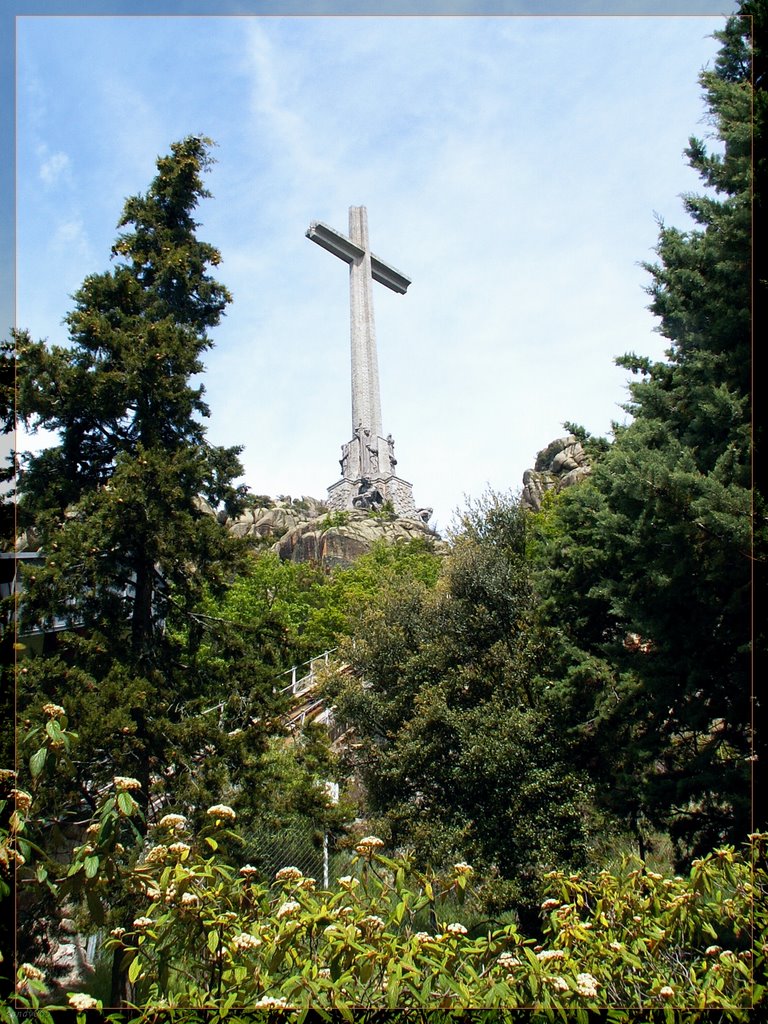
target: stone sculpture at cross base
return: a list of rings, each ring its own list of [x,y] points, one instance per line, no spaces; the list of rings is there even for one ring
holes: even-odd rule
[[[352,407],[352,438],[343,445],[340,461],[341,479],[328,488],[328,505],[331,511],[352,510],[378,510],[388,502],[399,517],[428,520],[432,510],[416,508],[411,483],[397,475],[392,434],[383,437],[372,291],[372,281],[376,280],[399,294],[406,292],[410,279],[371,253],[368,238],[366,207],[349,207],[349,237],[324,224],[313,221],[306,236],[350,265],[350,320]]]
[[[399,477],[395,471],[394,442],[390,434],[387,438],[375,435],[360,423],[354,433],[353,438],[342,446],[342,457],[340,461],[342,478],[328,488],[328,505],[332,512],[346,509],[379,510],[387,501],[391,504],[396,514],[405,518],[420,517],[429,510],[417,510],[414,500],[411,483]]]

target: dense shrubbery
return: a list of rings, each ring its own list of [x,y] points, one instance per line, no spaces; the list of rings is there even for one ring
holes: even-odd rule
[[[317,1008],[351,1014],[353,1008],[591,1008],[606,1006],[745,1010],[761,999],[764,981],[766,906],[766,836],[754,835],[746,855],[725,847],[696,862],[687,877],[665,877],[626,857],[616,872],[602,871],[592,878],[552,871],[543,890],[541,935],[526,938],[515,924],[465,924],[464,904],[474,900],[472,866],[459,862],[443,877],[415,870],[408,855],[384,856],[382,840],[371,836],[357,840],[350,872],[328,891],[290,865],[278,871],[274,880],[260,879],[255,868],[237,863],[236,813],[225,804],[208,807],[206,825],[193,834],[184,815],[166,814],[144,839],[133,823],[141,816],[135,779],[119,777],[67,863],[49,876],[46,860],[23,839],[34,818],[33,796],[16,790],[13,817],[3,843],[4,860],[21,864],[23,884],[53,886],[93,911],[106,882],[114,886],[117,876],[127,895],[125,925],[110,927],[105,944],[122,962],[129,984],[128,1002],[148,1019],[166,1007],[208,1008],[222,1014],[241,1008]],[[50,1001],[45,975],[36,964],[20,965],[14,998],[17,1007],[36,1007]],[[80,1009],[101,1008],[101,1002],[87,992],[68,993],[68,1005]]]

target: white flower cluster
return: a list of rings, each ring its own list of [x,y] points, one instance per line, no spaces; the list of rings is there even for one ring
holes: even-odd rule
[[[368,932],[375,932],[383,930],[385,926],[384,921],[377,915],[369,915],[362,918],[359,923],[364,930]]]
[[[555,976],[547,980],[549,985],[557,992],[565,992],[569,990],[568,982],[561,976]]]
[[[454,871],[459,875],[469,876],[473,874],[474,870],[472,866],[465,862],[461,862],[454,864]]]
[[[561,950],[541,950],[535,954],[538,960],[545,963],[551,960],[560,959],[564,958],[564,952]]]
[[[296,911],[300,910],[300,904],[295,901],[287,901],[279,907],[276,913],[276,917],[279,919],[293,915]]]
[[[113,781],[115,788],[118,792],[141,789],[141,782],[132,777],[114,776]]]
[[[78,1011],[86,1011],[91,1009],[95,1009],[99,1006],[96,999],[84,993],[75,993],[68,996],[69,1005]]]
[[[247,932],[240,932],[233,937],[233,944],[237,950],[247,950],[256,948],[262,944],[262,940],[259,938]]]
[[[597,996],[597,990],[598,982],[590,973],[579,973],[576,978],[577,990],[580,995],[589,998],[593,998]]]
[[[237,816],[235,811],[229,805],[217,804],[208,808],[206,812],[207,815],[213,817],[217,820],[235,821]]]
[[[520,959],[513,953],[509,951],[506,951],[501,953],[497,960],[498,964],[505,969],[520,965]]]
[[[44,972],[31,963],[23,963],[19,969],[22,976],[27,979],[42,981],[45,979]]]
[[[369,855],[382,848],[385,844],[381,839],[375,836],[367,836],[360,840],[355,847],[355,851],[363,855]]]
[[[299,868],[292,866],[287,866],[278,870],[275,877],[277,881],[297,881],[303,878],[303,875]]]
[[[180,814],[172,813],[168,813],[162,817],[158,823],[158,827],[170,829],[174,831],[181,831],[186,827],[187,823],[186,817]]]
[[[252,1004],[254,1009],[275,1009],[288,1008],[287,1000],[283,997],[262,997],[261,999]]]
[[[9,794],[10,800],[15,802],[15,807],[17,811],[25,812],[29,809],[32,803],[32,795],[25,791],[16,789],[12,789]]]
[[[467,928],[463,924],[457,923],[453,923],[446,925],[445,930],[447,934],[452,935],[463,935],[467,934]]]

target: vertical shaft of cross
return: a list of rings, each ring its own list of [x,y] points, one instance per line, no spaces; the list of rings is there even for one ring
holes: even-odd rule
[[[353,432],[360,426],[371,432],[371,436],[376,437],[382,433],[382,423],[378,366],[373,305],[371,255],[368,236],[367,209],[363,206],[349,208],[349,237],[363,252],[350,262],[350,314],[352,425]]]

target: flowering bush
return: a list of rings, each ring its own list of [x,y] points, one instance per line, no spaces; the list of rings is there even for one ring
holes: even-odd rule
[[[145,1020],[168,1006],[213,1011],[223,1016],[239,1008],[326,1010],[351,1017],[353,1008],[504,1009],[531,1007],[566,1013],[612,1006],[617,1020],[632,1009],[717,1009],[738,1020],[763,999],[766,945],[766,835],[752,835],[746,855],[727,846],[695,862],[688,877],[664,877],[628,857],[615,872],[601,871],[594,879],[556,871],[549,873],[541,906],[543,939],[526,938],[514,927],[472,927],[445,914],[447,896],[455,908],[472,889],[473,868],[462,861],[443,879],[415,870],[407,856],[386,857],[381,839],[370,835],[358,841],[349,872],[328,891],[290,864],[265,881],[251,865],[233,866],[221,856],[221,840],[234,838],[235,811],[222,804],[209,808],[205,827],[193,835],[183,814],[165,814],[146,836],[132,825],[140,816],[136,780],[117,776],[80,845],[56,882],[37,866],[35,876],[71,899],[79,895],[97,925],[112,884],[129,893],[135,910],[123,927],[112,928],[105,943],[127,975],[133,1004]],[[43,964],[24,963],[16,973],[16,1006],[38,1008],[49,999]],[[3,847],[7,864],[19,859],[18,847],[34,805],[33,795],[14,788],[15,811]],[[68,994],[68,1008],[80,1011],[102,1008],[91,993]],[[133,834],[132,850],[125,850],[117,838]],[[33,862],[36,852],[27,844],[24,854]]]

